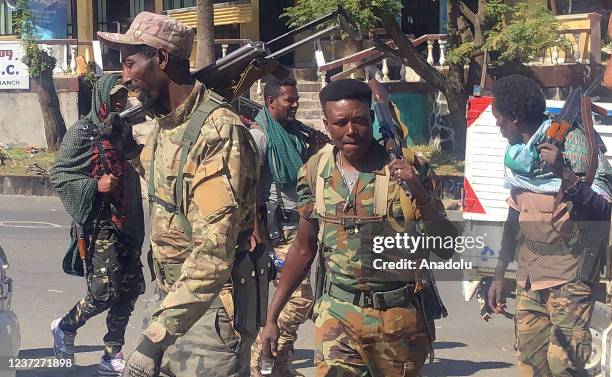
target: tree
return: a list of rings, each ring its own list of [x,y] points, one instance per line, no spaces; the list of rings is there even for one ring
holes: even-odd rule
[[[37,84],[37,94],[43,117],[46,141],[48,150],[53,151],[57,151],[66,132],[65,122],[61,113],[59,99],[56,92],[53,80],[53,71],[56,65],[56,59],[39,48],[34,36],[34,26],[32,16],[29,9],[27,0],[19,0],[16,21],[17,30],[24,50],[24,54],[23,63],[27,65],[31,79]]]
[[[197,46],[197,54],[196,67],[201,68],[215,61],[214,36],[214,13],[213,0],[197,0],[197,32],[196,36]]]
[[[296,5],[285,10],[284,16],[289,18],[288,26],[293,27],[302,25],[319,17],[329,13],[337,9],[338,5],[342,5],[346,11],[350,14],[363,30],[370,30],[377,26],[379,22],[378,18],[373,12],[374,7],[378,7],[382,9],[386,9],[392,14],[398,14],[401,10],[401,0],[371,0],[373,7],[364,6],[364,1],[360,0],[302,0],[296,1]],[[345,51],[348,56],[359,51],[364,47],[362,41],[356,41],[349,39],[345,39]]]
[[[374,38],[377,47],[388,55],[396,58],[403,64],[411,68],[432,87],[445,95],[449,108],[451,125],[455,132],[456,152],[463,153],[465,144],[466,124],[466,103],[473,86],[479,82],[486,54],[497,57],[494,65],[521,64],[531,59],[539,52],[554,46],[567,47],[567,42],[558,37],[561,26],[547,10],[541,7],[528,8],[524,3],[509,7],[501,0],[479,0],[477,12],[472,11],[466,4],[459,0],[447,0],[449,59],[449,69],[444,73],[427,63],[426,59],[402,31],[395,18],[401,7],[400,0],[369,0],[365,1],[351,0],[342,2],[347,10],[361,26],[364,32],[371,32],[375,26],[382,26],[398,48],[392,49],[386,46],[380,39]],[[290,19],[290,25],[295,26],[308,22],[324,12],[334,8],[340,2],[335,0],[300,0],[296,6],[287,10],[286,14]],[[465,68],[468,64],[468,78],[465,77]],[[327,8],[321,7],[322,2]]]

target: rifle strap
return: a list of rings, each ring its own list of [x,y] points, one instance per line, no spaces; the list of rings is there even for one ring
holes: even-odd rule
[[[593,125],[593,121],[591,109],[591,97],[583,95],[581,99],[581,117],[588,146],[589,160],[588,166],[585,175],[585,183],[590,186],[593,182],[596,172],[598,164],[598,156],[597,139]]]
[[[155,164],[154,166],[156,148],[158,142],[159,126],[155,127],[153,131],[153,141],[151,159],[148,178],[148,195],[150,203],[158,203],[169,212],[176,214],[181,227],[187,236],[191,239],[192,233],[192,228],[186,216],[186,211],[182,211],[183,191],[184,167],[191,148],[198,138],[202,128],[207,118],[213,111],[222,106],[227,106],[221,96],[209,90],[207,93],[207,97],[198,107],[190,119],[183,133],[181,141],[181,151],[175,186],[174,203],[158,198],[155,193],[155,185],[154,176]]]

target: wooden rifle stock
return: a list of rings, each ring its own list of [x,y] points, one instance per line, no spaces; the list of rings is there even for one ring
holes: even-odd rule
[[[389,97],[387,92],[383,85],[374,78],[368,82],[373,94],[375,102],[375,110],[384,140],[385,148],[391,159],[403,159],[404,157],[401,147],[399,137],[397,131],[398,127],[391,115],[389,108]],[[422,272],[419,268],[414,270],[415,285],[413,293],[417,294],[423,291],[425,287]],[[413,197],[407,182],[403,181],[398,182],[408,197]],[[418,172],[420,171],[421,165],[415,155],[413,164]],[[420,265],[420,260],[416,262]]]

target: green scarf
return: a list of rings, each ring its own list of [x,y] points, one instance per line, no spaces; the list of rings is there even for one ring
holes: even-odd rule
[[[97,190],[96,181],[89,176],[91,167],[92,145],[90,138],[91,134],[89,130],[92,123],[101,130],[103,124],[99,112],[104,108],[106,112],[110,111],[110,90],[119,81],[120,75],[114,75],[104,75],[95,83],[92,94],[92,109],[87,115],[78,120],[76,124],[69,128],[64,136],[53,166],[50,172],[50,179],[52,184],[57,191],[65,208],[77,223],[83,224],[91,214],[93,200]]]
[[[280,123],[273,119],[266,107],[264,106],[257,115],[255,120],[261,127],[267,138],[268,151],[267,155],[272,177],[275,183],[279,184],[282,188],[296,184],[298,172],[304,162],[302,158],[302,153],[306,148],[305,137],[290,123],[286,130]]]

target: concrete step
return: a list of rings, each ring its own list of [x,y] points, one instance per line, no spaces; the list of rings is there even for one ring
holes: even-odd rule
[[[297,88],[299,92],[309,92],[316,93],[318,96],[318,93],[321,89],[321,85],[319,82],[311,81],[303,81],[297,83]]]
[[[323,114],[321,110],[320,109],[316,110],[310,109],[311,110],[299,108],[297,113],[297,117],[299,118],[308,119],[321,119]]]

